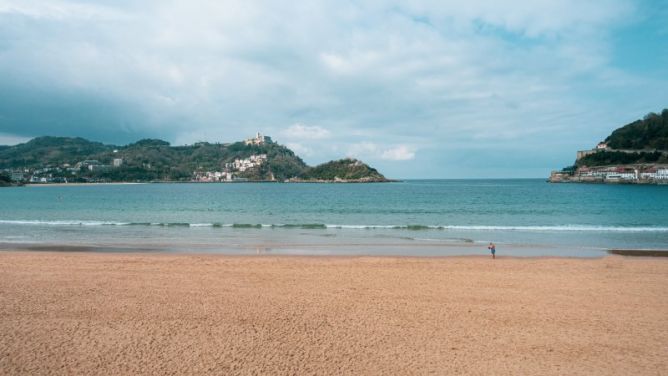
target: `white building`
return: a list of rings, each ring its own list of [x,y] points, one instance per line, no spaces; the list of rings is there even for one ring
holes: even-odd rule
[[[266,143],[272,143],[272,141],[271,137],[262,135],[259,131],[254,138],[249,138],[245,140],[245,144],[248,145],[262,145]]]
[[[122,166],[123,162],[123,159],[121,158],[115,158],[112,163],[113,167],[118,167]]]
[[[616,179],[629,180],[633,180],[637,179],[635,173],[629,172],[610,172],[606,174],[605,178],[607,179],[611,179],[616,180]]]
[[[225,164],[227,168],[234,171],[244,172],[245,171],[259,166],[267,160],[267,154],[260,154],[258,155],[252,155],[248,158],[242,159],[235,159],[234,162]]]
[[[194,178],[195,181],[204,182],[213,182],[232,181],[233,179],[232,173],[227,172],[211,171],[207,171],[205,172],[196,172]]]

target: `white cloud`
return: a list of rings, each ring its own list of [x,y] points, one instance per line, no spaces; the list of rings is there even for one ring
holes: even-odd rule
[[[521,151],[538,144],[551,154],[558,139],[603,138],[622,119],[632,120],[648,110],[658,111],[668,100],[665,76],[642,76],[614,67],[614,31],[635,17],[635,0],[468,1],[440,0],[343,2],[332,0],[287,3],[283,1],[217,0],[118,2],[0,0],[0,132],[30,136],[58,133],[87,136],[94,131],[96,139],[112,138],[120,131],[189,143],[202,140],[225,142],[242,139],[258,131],[283,138],[313,160],[332,158],[334,149],[381,161],[413,160],[419,144],[421,159],[430,158],[425,165],[443,165],[434,149],[473,146],[485,148],[499,140]],[[83,115],[75,121],[63,122],[65,111]]]
[[[318,126],[310,126],[299,123],[296,123],[280,133],[289,139],[304,140],[316,140],[325,139],[329,138],[331,134],[329,130]]]
[[[27,142],[31,138],[25,137],[17,136],[9,134],[6,134],[0,133],[0,145],[14,145]]]
[[[404,145],[399,145],[399,146],[392,148],[384,150],[380,155],[381,159],[397,161],[402,161],[411,160],[415,158],[415,152],[408,147]]]
[[[313,155],[314,153],[312,149],[311,148],[299,143],[290,142],[286,144],[286,146],[293,151],[298,155],[301,157],[308,157]]]
[[[107,6],[91,4],[81,3],[74,1],[67,1],[51,0],[47,2],[42,1],[26,0],[15,1],[7,0],[0,0],[0,14],[5,13],[9,13],[18,14],[39,19],[53,19],[57,20],[76,19],[117,20],[124,17],[124,12]]]
[[[389,147],[385,147],[376,143],[370,142],[361,142],[359,143],[354,143],[348,147],[347,156],[354,158],[363,159],[367,158],[394,161],[403,161],[415,159],[415,153],[414,148],[407,145],[394,145]]]
[[[377,144],[369,142],[361,142],[355,143],[349,145],[347,152],[347,156],[354,158],[362,158],[366,156],[373,156],[377,155],[379,151],[379,147]]]

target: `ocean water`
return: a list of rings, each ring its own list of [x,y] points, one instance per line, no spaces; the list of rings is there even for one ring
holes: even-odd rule
[[[414,255],[453,255],[486,254],[489,241],[496,242],[498,255],[600,257],[610,248],[668,249],[668,186],[550,184],[541,179],[513,180],[417,180],[378,184],[296,184],[262,183],[208,184],[162,184],[22,187],[0,189],[0,249],[43,249],[62,248],[123,251],[307,254]]]

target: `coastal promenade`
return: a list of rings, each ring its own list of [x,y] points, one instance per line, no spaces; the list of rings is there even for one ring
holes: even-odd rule
[[[0,252],[0,374],[344,374],[426,374],[657,375],[668,369],[668,261],[664,258],[639,258],[610,256],[598,259],[450,257],[442,258],[386,257],[320,257],[86,253],[66,252],[7,252]]]

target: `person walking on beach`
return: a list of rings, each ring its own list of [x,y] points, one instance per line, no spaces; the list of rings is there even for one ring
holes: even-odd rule
[[[488,247],[488,248],[490,251],[493,259],[495,259],[495,253],[496,251],[495,244],[491,242],[490,243]]]

